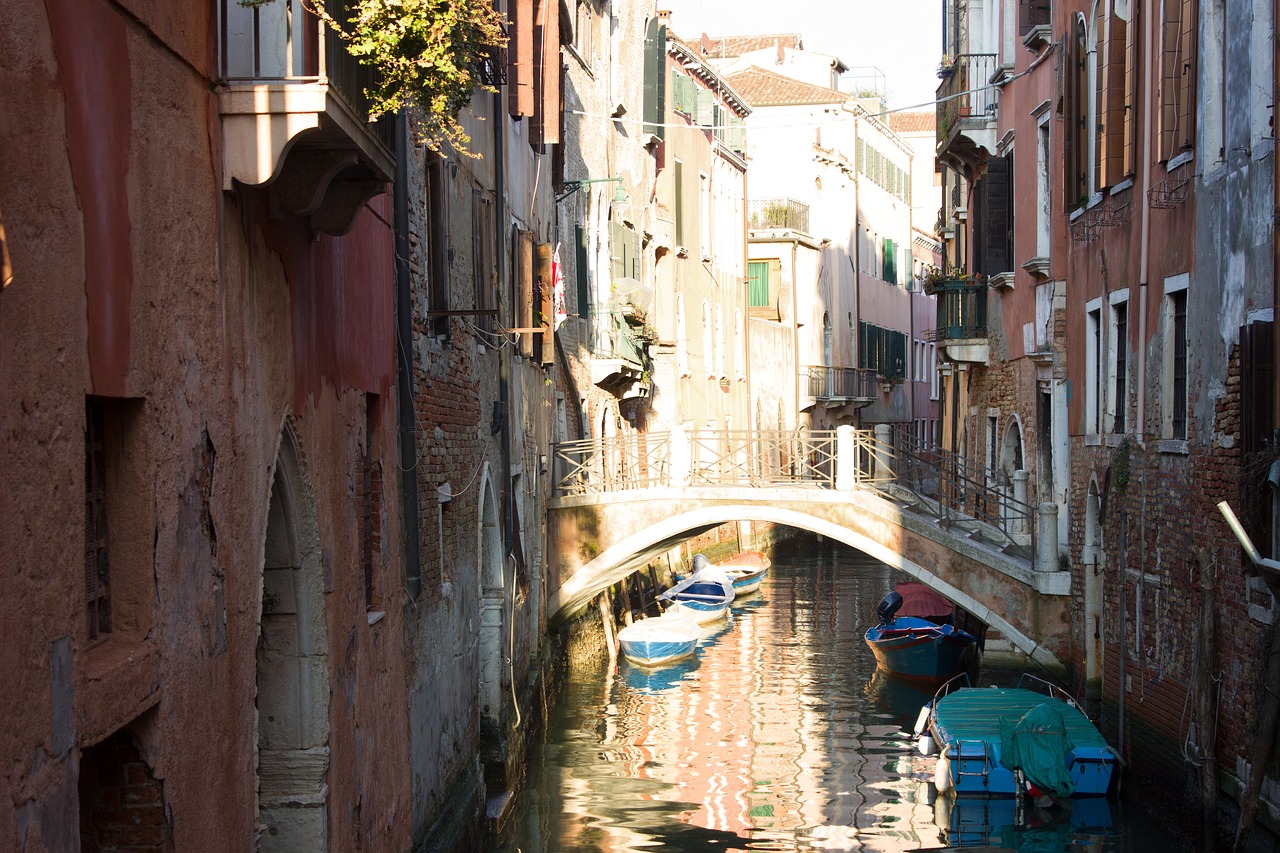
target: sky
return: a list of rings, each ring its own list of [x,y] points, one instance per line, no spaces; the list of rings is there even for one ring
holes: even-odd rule
[[[942,0],[658,0],[658,8],[671,10],[671,29],[684,40],[696,39],[703,33],[714,36],[799,32],[807,50],[837,55],[858,77],[875,73],[865,67],[874,66],[884,75],[882,80],[890,109],[932,103],[938,84],[936,72],[941,53]]]

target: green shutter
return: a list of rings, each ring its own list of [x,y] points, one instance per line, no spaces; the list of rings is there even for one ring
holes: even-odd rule
[[[700,126],[709,127],[714,124],[714,109],[716,105],[715,95],[709,90],[699,87],[697,90],[697,122]]]
[[[896,260],[895,245],[893,240],[887,238],[884,240],[883,253],[883,278],[886,282],[897,284],[896,269]]]
[[[585,318],[589,316],[590,290],[589,261],[589,253],[586,229],[579,224],[575,229],[576,257],[577,306],[578,317]]]
[[[627,240],[626,229],[620,223],[610,222],[610,242],[611,276],[614,281],[626,277],[626,252]]]
[[[664,138],[665,101],[666,91],[666,27],[656,18],[649,22],[646,33],[644,63],[644,100],[643,109],[644,131],[660,139]]]
[[[746,140],[745,125],[743,119],[733,115],[729,120],[729,138],[728,145],[730,149],[740,154],[745,153],[745,144]]]
[[[752,262],[748,263],[748,275],[749,307],[770,307],[769,290],[769,265],[768,261],[758,262]]]

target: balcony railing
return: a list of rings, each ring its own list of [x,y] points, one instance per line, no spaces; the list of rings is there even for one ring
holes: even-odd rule
[[[763,198],[750,200],[748,205],[749,229],[789,229],[809,234],[809,205],[789,198]]]
[[[365,92],[376,80],[375,70],[358,62],[346,49],[340,37],[309,10],[305,0],[280,0],[247,6],[236,0],[220,0],[220,54],[221,76],[226,83],[327,84],[331,93],[341,100],[358,120],[367,123],[370,105]],[[393,119],[386,115],[367,129],[389,155],[394,150]],[[332,0],[325,7],[340,25],[346,26],[353,12],[351,0]]]
[[[976,119],[985,122],[994,119],[995,89],[989,84],[997,66],[997,54],[962,54],[952,58],[945,58],[938,72],[943,81],[937,91],[938,97],[936,111],[938,138],[940,142],[947,140],[952,132],[966,120]]]
[[[935,294],[937,309],[937,319],[936,328],[926,332],[926,339],[941,342],[963,340],[985,339],[988,334],[988,284],[980,279],[965,278],[944,280],[928,285],[927,290]]]
[[[863,368],[811,366],[807,368],[808,384],[808,396],[817,400],[874,399],[878,397],[877,375],[875,371]]]

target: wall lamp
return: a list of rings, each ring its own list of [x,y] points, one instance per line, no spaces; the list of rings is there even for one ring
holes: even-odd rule
[[[557,205],[566,198],[584,188],[589,184],[611,182],[617,183],[614,199],[616,203],[624,203],[629,200],[624,186],[622,176],[609,178],[568,180],[563,183],[564,191],[554,199]]]

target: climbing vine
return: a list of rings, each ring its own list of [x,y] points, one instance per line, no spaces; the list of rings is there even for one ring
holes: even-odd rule
[[[358,0],[338,19],[327,6],[338,12],[345,0],[310,0],[317,15],[341,37],[352,57],[377,71],[377,82],[366,92],[370,100],[370,120],[406,107],[414,114],[418,141],[440,154],[448,146],[467,156],[474,156],[469,149],[470,138],[456,117],[478,90],[493,93],[494,86],[480,78],[480,69],[493,61],[507,42],[500,15],[487,0]]]

